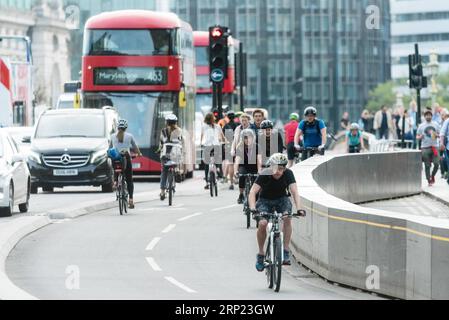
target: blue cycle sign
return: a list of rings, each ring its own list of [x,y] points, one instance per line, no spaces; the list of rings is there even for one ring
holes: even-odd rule
[[[222,70],[220,69],[214,69],[211,73],[211,80],[214,82],[218,83],[223,81],[224,79],[224,74]]]

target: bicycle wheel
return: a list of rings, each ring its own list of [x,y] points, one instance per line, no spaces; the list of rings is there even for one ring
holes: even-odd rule
[[[275,240],[274,245],[273,273],[274,281],[274,288],[275,292],[279,292],[280,291],[281,283],[282,267],[283,263],[282,258],[282,248],[281,239],[278,235]]]
[[[268,287],[269,289],[273,289],[274,285],[274,280],[273,275],[274,275],[272,262],[271,251],[270,249],[271,245],[271,239],[269,238],[267,247],[266,252],[265,260],[268,264],[268,266],[266,266],[265,270],[267,278]]]
[[[250,229],[251,225],[251,213],[249,209],[249,198],[250,186],[248,180],[247,180],[245,184],[245,194],[244,192],[245,198],[245,210],[247,221],[247,229]]]
[[[218,185],[215,181],[214,185],[215,197],[218,197]]]
[[[118,177],[117,190],[117,192],[119,204],[119,209],[120,215],[123,215],[123,197],[122,192],[123,194],[122,187],[122,177],[120,174]]]
[[[211,197],[214,197],[215,183],[215,174],[214,172],[210,172],[209,179],[210,189],[210,193]]]
[[[168,175],[168,181],[169,199],[169,206],[172,206],[173,204],[173,178],[174,180],[173,172],[170,171]]]

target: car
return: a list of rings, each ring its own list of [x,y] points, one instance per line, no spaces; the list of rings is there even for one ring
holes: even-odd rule
[[[28,163],[31,174],[31,194],[37,194],[40,187],[45,192],[53,192],[55,188],[63,188],[69,186],[101,186],[103,192],[112,192],[114,172],[112,162],[106,154],[109,148],[111,135],[117,131],[118,115],[114,109],[108,108],[102,109],[84,109],[50,110],[43,113],[37,122],[28,158]]]
[[[30,187],[31,180],[29,170],[26,164],[26,160],[20,153],[13,139],[9,134],[6,129],[0,129],[0,217],[8,217],[12,215],[16,205],[17,204],[21,213],[25,213],[29,211]]]
[[[15,143],[18,147],[20,154],[26,157],[27,159],[29,151],[31,147],[31,135],[32,137],[34,131],[34,127],[10,127],[5,129],[13,139]]]

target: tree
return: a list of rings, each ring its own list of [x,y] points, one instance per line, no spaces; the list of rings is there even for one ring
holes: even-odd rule
[[[384,105],[391,107],[396,104],[396,95],[394,91],[394,83],[391,81],[384,83],[380,84],[375,88],[369,92],[369,100],[365,108],[372,112],[376,112]]]

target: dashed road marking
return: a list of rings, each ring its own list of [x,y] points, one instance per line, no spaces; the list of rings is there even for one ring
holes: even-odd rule
[[[152,251],[162,238],[158,237],[157,237],[153,239],[148,245],[146,249],[146,251]]]
[[[234,208],[239,206],[237,203],[236,205],[226,206],[227,207],[216,208],[210,211],[215,212],[222,211],[228,209]]]
[[[148,257],[146,259],[148,263],[154,271],[159,272],[163,271],[162,270],[155,261],[154,258]]]
[[[195,293],[197,292],[193,290],[181,283],[172,277],[165,277],[165,279],[174,285],[183,290],[189,293]]]
[[[161,232],[165,234],[171,232],[176,226],[176,224],[172,224],[170,225]]]
[[[203,213],[196,213],[191,215],[178,219],[178,221],[182,222],[190,219],[195,217],[203,215]]]

